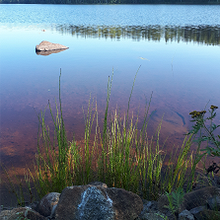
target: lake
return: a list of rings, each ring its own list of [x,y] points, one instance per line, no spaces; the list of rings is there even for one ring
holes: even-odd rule
[[[52,104],[58,99],[58,80],[61,67],[61,93],[64,117],[69,139],[74,132],[77,141],[82,141],[85,123],[82,108],[87,109],[90,96],[97,101],[100,123],[103,119],[106,101],[106,93],[108,76],[114,71],[114,76],[110,104],[110,113],[117,107],[122,113],[126,111],[129,97],[136,72],[140,66],[136,79],[130,106],[130,111],[137,115],[138,111],[142,121],[145,104],[153,94],[150,108],[150,112],[155,111],[149,123],[148,130],[149,135],[153,135],[163,116],[161,135],[161,144],[167,139],[165,147],[168,151],[173,145],[180,146],[185,134],[191,126],[189,114],[192,110],[203,110],[207,104],[220,105],[220,6],[190,5],[0,5],[0,60],[1,132],[0,136],[1,150],[1,161],[7,167],[13,167],[17,173],[23,175],[25,165],[31,166],[35,156],[37,143],[38,121],[37,114],[46,107],[49,99]],[[44,40],[69,46],[68,50],[44,56],[35,54],[35,46]],[[220,124],[220,113],[218,112],[215,123]],[[51,124],[48,111],[47,120]]]

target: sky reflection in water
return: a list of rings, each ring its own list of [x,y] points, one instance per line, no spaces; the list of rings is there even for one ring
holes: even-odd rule
[[[210,104],[219,105],[220,86],[220,54],[219,50],[220,36],[219,27],[213,19],[213,24],[202,24],[189,25],[179,22],[170,25],[153,22],[147,26],[137,22],[133,25],[124,24],[114,25],[113,21],[108,24],[83,25],[79,22],[59,24],[46,21],[46,26],[42,20],[39,24],[33,22],[28,24],[23,23],[15,24],[8,21],[0,26],[1,36],[0,64],[1,78],[0,86],[1,106],[1,160],[7,166],[23,167],[27,163],[32,163],[36,151],[38,120],[36,114],[43,110],[47,104],[48,99],[53,103],[58,96],[58,79],[60,68],[62,68],[61,86],[64,115],[69,138],[74,131],[77,140],[83,139],[84,123],[82,106],[86,109],[90,95],[97,99],[100,123],[103,118],[106,99],[106,86],[108,77],[114,68],[114,78],[111,97],[110,109],[113,110],[116,106],[121,109],[122,114],[127,108],[127,104],[133,81],[137,69],[141,65],[135,84],[131,105],[131,110],[136,114],[140,108],[140,116],[143,116],[146,95],[148,101],[153,90],[153,96],[151,106],[151,111],[157,109],[150,122],[149,135],[153,134],[164,113],[161,135],[162,142],[169,136],[166,147],[181,143],[184,134],[190,126],[188,113],[193,110],[202,110],[210,99]],[[47,56],[43,56],[35,54],[35,48],[43,39],[68,46],[68,50]],[[220,113],[215,121],[220,124]],[[57,10],[55,6],[52,10]]]

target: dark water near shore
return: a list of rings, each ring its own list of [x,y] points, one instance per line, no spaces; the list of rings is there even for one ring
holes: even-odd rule
[[[191,126],[188,113],[193,110],[202,110],[208,102],[220,106],[220,19],[219,14],[220,6],[206,6],[142,5],[86,5],[82,6],[58,5],[0,5],[0,76],[1,122],[0,144],[1,162],[8,167],[14,166],[17,173],[22,175],[26,164],[31,165],[36,152],[38,123],[37,114],[46,107],[48,98],[52,103],[58,98],[58,80],[60,68],[62,69],[61,87],[64,116],[69,137],[74,133],[78,141],[83,140],[84,124],[82,106],[86,109],[90,95],[97,100],[100,123],[103,118],[106,100],[106,86],[108,77],[114,67],[114,78],[111,97],[111,111],[118,105],[123,113],[127,108],[128,100],[135,74],[141,64],[141,68],[138,73],[131,102],[131,109],[136,115],[139,109],[141,119],[145,104],[145,96],[148,101],[152,92],[151,112],[156,109],[148,127],[150,135],[154,133],[163,115],[163,123],[161,133],[161,144],[168,137],[165,147],[169,150],[171,146],[181,144],[184,134]],[[43,40],[70,46],[68,50],[47,56],[37,55],[34,47]],[[220,114],[217,114],[216,123],[220,123]]]

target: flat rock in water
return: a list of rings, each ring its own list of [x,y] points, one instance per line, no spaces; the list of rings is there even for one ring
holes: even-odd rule
[[[36,47],[36,52],[44,52],[48,51],[63,50],[70,48],[63,45],[55,43],[52,43],[47,41],[43,41],[38,45]]]

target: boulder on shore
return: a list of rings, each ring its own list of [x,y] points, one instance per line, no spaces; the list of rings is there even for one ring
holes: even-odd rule
[[[55,51],[59,50],[59,51],[68,49],[69,47],[59,44],[55,43],[52,43],[47,41],[43,41],[38,45],[36,47],[36,52],[42,52]]]
[[[93,182],[93,183],[86,185],[66,187],[62,192],[59,199],[55,212],[55,219],[60,220],[124,220],[132,220],[137,219],[139,215],[143,209],[143,202],[139,196],[131,192],[118,188],[108,188],[106,184],[99,182]]]

